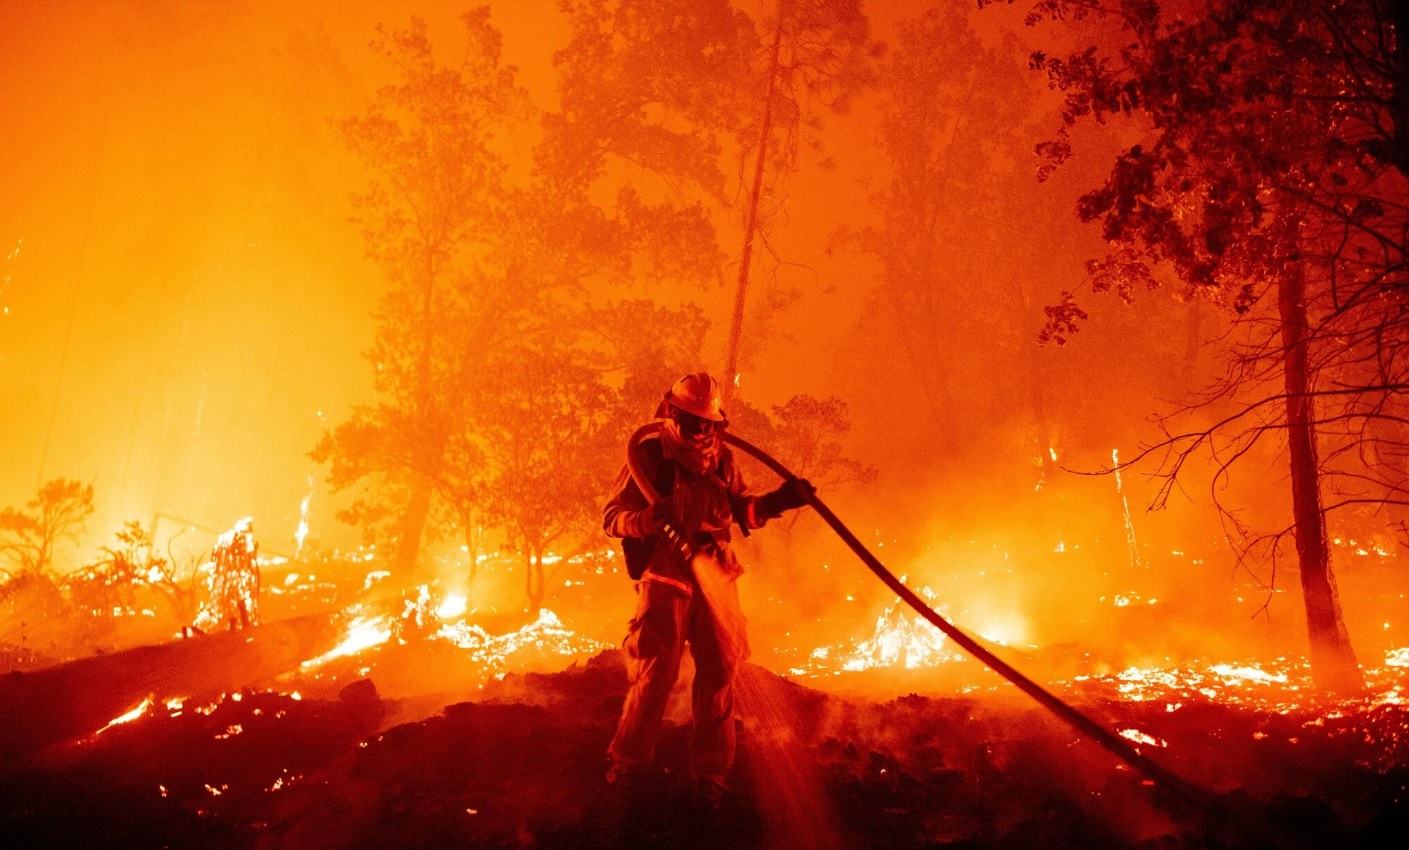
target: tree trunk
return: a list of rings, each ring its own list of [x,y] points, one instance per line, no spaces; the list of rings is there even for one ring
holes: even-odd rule
[[[1295,260],[1278,279],[1279,308],[1282,326],[1284,373],[1287,396],[1286,409],[1296,546],[1307,621],[1312,677],[1319,688],[1336,692],[1358,692],[1364,690],[1364,682],[1342,616],[1328,549],[1325,516],[1322,510],[1314,418],[1314,400],[1310,393],[1307,331],[1308,327],[1303,268]]]
[[[468,559],[467,596],[471,608],[473,606],[478,564],[478,539],[475,530],[474,518],[471,514],[466,514],[463,521]]]
[[[430,482],[422,474],[412,473],[411,494],[399,523],[396,548],[392,564],[392,572],[399,577],[413,577],[417,566],[423,529],[429,512],[432,493]]]
[[[422,536],[432,496],[432,485],[428,472],[440,468],[444,442],[438,439],[424,449],[419,442],[412,450],[419,456],[414,458],[415,466],[411,473],[411,495],[399,523],[397,547],[393,563],[393,572],[400,576],[413,576],[416,570]],[[436,422],[432,388],[431,362],[434,337],[432,322],[434,306],[434,292],[438,269],[435,257],[439,249],[428,243],[424,248],[424,261],[421,312],[421,344],[417,359],[416,383],[413,400],[416,416],[422,425]]]
[[[1041,348],[1034,341],[1028,340],[1024,344],[1024,354],[1028,375],[1028,392],[1041,467],[1041,476],[1044,483],[1053,479],[1057,471],[1057,460],[1053,456],[1054,448],[1049,419],[1046,408],[1045,389],[1047,383],[1043,368]]]
[[[727,400],[732,398],[738,376],[741,336],[760,199],[765,171],[765,163],[772,122],[773,105],[776,89],[783,26],[782,15],[783,10],[780,2],[778,20],[771,49],[767,94],[762,118],[760,136],[749,200],[745,216],[744,238],[731,321],[724,380],[724,390]]]
[[[525,586],[529,607],[529,613],[535,617],[540,610],[545,593],[541,551],[525,546],[526,572]]]

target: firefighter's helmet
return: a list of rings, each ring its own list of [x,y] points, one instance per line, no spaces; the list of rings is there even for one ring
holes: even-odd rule
[[[680,410],[699,418],[715,422],[726,422],[726,417],[722,408],[723,400],[722,389],[716,380],[706,372],[702,371],[688,374],[675,382],[665,396],[667,402]]]

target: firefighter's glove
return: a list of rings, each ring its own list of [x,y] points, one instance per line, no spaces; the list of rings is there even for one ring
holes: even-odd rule
[[[636,512],[633,518],[633,533],[629,536],[640,537],[649,537],[662,533],[673,515],[673,506],[669,499],[661,499],[645,509]]]
[[[788,480],[775,490],[759,498],[758,511],[763,517],[772,519],[787,511],[805,506],[816,492],[815,487],[806,479],[794,478]]]

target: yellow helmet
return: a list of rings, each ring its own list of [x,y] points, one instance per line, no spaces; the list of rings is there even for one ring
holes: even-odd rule
[[[717,422],[727,422],[722,406],[723,402],[722,389],[716,380],[706,372],[701,371],[688,374],[675,382],[665,396],[667,402],[682,411],[702,419]]]

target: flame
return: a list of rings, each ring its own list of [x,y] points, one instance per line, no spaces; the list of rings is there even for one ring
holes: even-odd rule
[[[311,490],[301,499],[299,511],[300,515],[299,522],[294,536],[296,541],[295,557],[301,554],[306,539],[309,532],[309,510],[313,493],[314,478],[310,475],[308,481]]]
[[[301,667],[305,669],[321,665],[335,658],[352,655],[387,642],[392,636],[391,618],[387,616],[359,616],[350,623],[345,638],[333,649],[326,653],[303,662]]]
[[[950,658],[950,654],[944,651],[945,636],[920,616],[913,614],[906,616],[907,608],[898,600],[889,606],[877,620],[872,636],[860,642],[849,656],[842,660],[841,668],[849,672],[882,667],[898,666],[908,669],[934,666]],[[926,587],[920,591],[928,600],[934,597],[933,591]]]
[[[1027,634],[1026,624],[1018,618],[1014,617],[1001,621],[992,621],[983,626],[973,628],[974,633],[988,642],[1007,647],[1024,642]]]
[[[909,609],[897,598],[877,619],[871,636],[854,644],[848,651],[837,652],[838,646],[825,646],[814,649],[806,663],[788,671],[795,676],[837,675],[842,672],[854,672],[882,668],[915,669],[933,667],[960,657],[945,647],[946,636],[918,614],[908,613]],[[920,589],[919,594],[928,600],[936,599],[934,591],[927,586]]]
[[[154,703],[154,698],[149,695],[140,703],[128,711],[115,717],[94,734],[100,734],[115,726],[132,722],[146,713]]]
[[[1199,697],[1227,704],[1243,704],[1255,709],[1284,714],[1300,709],[1307,693],[1312,692],[1309,665],[1302,659],[1279,658],[1269,662],[1217,663],[1200,668],[1188,667],[1129,667],[1112,676],[1077,676],[1069,684],[1089,689],[1093,687],[1112,687],[1120,698],[1133,702],[1164,701],[1171,712],[1183,707],[1185,702]]]
[[[330,651],[302,663],[301,669],[315,668],[339,657],[354,656],[366,650],[386,643],[394,638],[402,645],[414,640],[439,640],[469,651],[469,657],[491,675],[503,676],[512,657],[528,650],[541,654],[563,656],[593,653],[609,648],[607,644],[585,637],[566,627],[553,611],[541,608],[535,620],[514,631],[497,635],[491,634],[480,625],[462,620],[448,622],[451,618],[460,617],[467,611],[468,600],[463,593],[449,593],[435,604],[428,584],[415,588],[415,595],[404,597],[399,614],[371,615],[359,604],[349,609],[351,620],[340,643]],[[293,692],[292,699],[299,699],[299,693]]]

